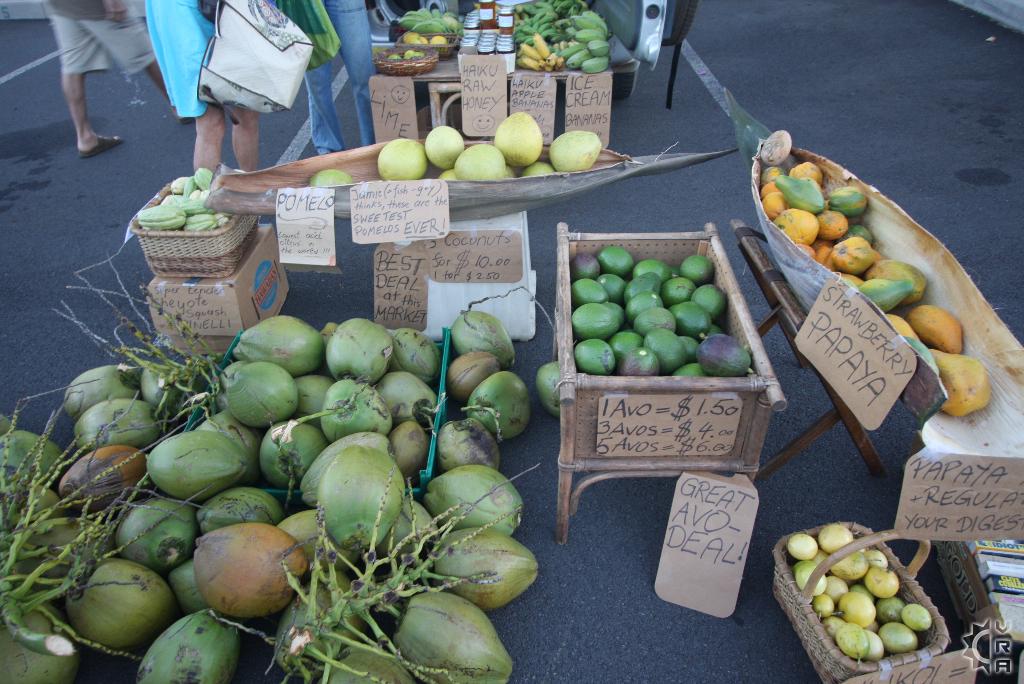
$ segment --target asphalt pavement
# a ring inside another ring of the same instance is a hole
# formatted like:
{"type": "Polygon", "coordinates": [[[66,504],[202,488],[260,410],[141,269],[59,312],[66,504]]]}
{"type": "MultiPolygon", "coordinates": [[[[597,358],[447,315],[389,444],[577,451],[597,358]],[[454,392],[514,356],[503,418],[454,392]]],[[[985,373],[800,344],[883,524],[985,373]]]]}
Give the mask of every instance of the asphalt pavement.
{"type": "MultiPolygon", "coordinates": [[[[1012,331],[1024,334],[1023,274],[1016,251],[1024,214],[1024,91],[1021,87],[1024,38],[953,4],[934,0],[799,1],[704,0],[689,41],[715,77],[770,128],[788,128],[797,144],[835,159],[884,192],[949,246],[1012,331]]],[[[894,521],[902,464],[913,441],[914,419],[900,406],[874,436],[890,475],[870,477],[845,432],[837,427],[759,488],[760,506],[737,610],[722,620],[662,602],[652,590],[673,489],[668,478],[602,482],[585,493],[565,546],[553,542],[558,424],[536,405],[527,433],[503,446],[502,468],[509,474],[540,464],[518,482],[526,510],[517,538],[535,552],[541,575],[526,595],[491,616],[515,663],[514,682],[817,681],[799,641],[771,593],[773,544],[792,531],[839,519],[885,530],[894,521]]],[[[12,354],[0,370],[0,411],[9,413],[18,398],[61,387],[84,369],[111,361],[95,340],[56,312],[65,306],[95,334],[111,342],[115,321],[107,304],[77,286],[75,271],[105,259],[121,247],[126,221],[166,180],[190,171],[194,130],[177,123],[162,98],[144,78],[110,73],[88,77],[89,110],[99,133],[122,135],[126,144],[94,159],[80,160],[59,86],[59,64],[52,59],[0,85],[0,216],[5,244],[0,253],[0,345],[12,354]]],[[[564,220],[575,230],[606,232],[697,230],[708,220],[717,223],[756,319],[767,310],[735,247],[728,220],[756,221],[742,161],[735,154],[689,170],[628,181],[582,198],[529,213],[533,265],[538,273],[538,300],[550,310],[554,299],[555,224],[564,220]]],[[[653,72],[642,69],[636,94],[614,106],[610,147],[628,154],[656,154],[676,142],[678,151],[708,151],[734,145],[731,124],[685,60],[679,72],[674,110],[663,108],[670,61],[667,53],[653,72]]],[[[339,241],[342,275],[290,273],[292,288],[283,311],[320,325],[371,313],[370,249],[339,241]]],[[[825,409],[828,399],[811,372],[799,369],[778,330],[766,337],[767,349],[789,401],[788,410],[773,417],[764,450],[766,458],[799,433],[825,409]]],[[[0,77],[56,49],[45,22],[0,22],[0,77]]],[[[291,112],[262,117],[262,163],[274,164],[307,118],[303,93],[291,112]]],[[[134,663],[85,652],[79,682],[132,681],[134,663]]],[[[517,346],[517,370],[528,379],[550,356],[552,331],[539,316],[537,338],[517,346]]],[[[247,639],[236,682],[280,681],[265,648],[247,639]]],[[[120,280],[136,295],[151,277],[134,240],[113,260],[120,280]]],[[[956,641],[961,630],[934,560],[922,570],[920,581],[947,620],[956,641]]],[[[60,396],[52,393],[31,402],[24,424],[39,430],[60,396]]],[[[338,98],[347,136],[356,141],[349,87],[338,98]]],[[[112,268],[90,270],[93,282],[116,286],[112,268]]],[[[63,418],[57,440],[70,440],[71,424],[63,418]]],[[[899,542],[895,549],[909,558],[911,545],[899,542]]]]}

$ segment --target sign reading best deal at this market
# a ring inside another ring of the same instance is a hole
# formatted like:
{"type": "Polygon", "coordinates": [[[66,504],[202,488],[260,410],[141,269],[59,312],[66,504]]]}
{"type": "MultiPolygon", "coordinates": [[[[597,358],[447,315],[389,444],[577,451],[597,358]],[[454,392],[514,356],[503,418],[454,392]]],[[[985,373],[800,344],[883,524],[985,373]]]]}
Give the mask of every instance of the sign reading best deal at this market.
{"type": "Polygon", "coordinates": [[[796,340],[798,349],[844,401],[862,425],[869,430],[879,428],[916,370],[917,356],[903,338],[894,332],[888,320],[867,303],[868,299],[840,280],[827,281],[799,330],[796,340]]]}

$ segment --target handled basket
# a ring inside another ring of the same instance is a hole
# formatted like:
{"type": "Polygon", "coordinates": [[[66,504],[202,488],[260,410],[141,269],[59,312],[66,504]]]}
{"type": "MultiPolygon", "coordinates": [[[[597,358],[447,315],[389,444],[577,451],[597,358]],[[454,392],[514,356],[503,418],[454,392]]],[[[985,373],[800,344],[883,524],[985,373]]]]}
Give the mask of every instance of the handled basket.
{"type": "MultiPolygon", "coordinates": [[[[908,566],[904,567],[884,542],[898,539],[899,535],[892,530],[875,533],[868,528],[852,523],[842,523],[854,533],[854,541],[829,556],[815,568],[802,591],[798,588],[789,561],[786,546],[788,536],[781,539],[772,550],[775,566],[773,593],[792,624],[822,681],[828,684],[838,684],[854,677],[878,671],[884,664],[894,667],[941,655],[949,645],[950,639],[944,620],[934,605],[914,578],[929,555],[931,542],[920,540],[917,552],[908,566]],[[822,622],[811,606],[812,593],[819,580],[837,563],[849,555],[870,548],[880,549],[888,560],[890,569],[898,575],[900,586],[897,596],[908,603],[918,603],[927,610],[932,619],[932,625],[924,634],[922,647],[915,652],[892,655],[879,662],[856,661],[845,655],[826,632],[822,622]]],[[[823,525],[805,532],[815,537],[823,525]]]]}
{"type": "Polygon", "coordinates": [[[427,45],[403,45],[402,47],[388,48],[375,51],[373,55],[373,63],[379,73],[391,76],[416,76],[433,70],[438,65],[438,51],[427,45]],[[415,49],[424,52],[424,57],[420,58],[389,60],[388,56],[392,54],[402,55],[408,49],[415,49]]]}
{"type": "MultiPolygon", "coordinates": [[[[131,233],[137,236],[145,258],[154,274],[169,277],[228,277],[235,272],[249,244],[256,234],[257,215],[232,215],[225,225],[210,231],[150,230],[140,227],[137,213],[131,220],[129,227],[131,233]]],[[[142,208],[144,209],[159,205],[171,192],[169,183],[142,208]]]]}

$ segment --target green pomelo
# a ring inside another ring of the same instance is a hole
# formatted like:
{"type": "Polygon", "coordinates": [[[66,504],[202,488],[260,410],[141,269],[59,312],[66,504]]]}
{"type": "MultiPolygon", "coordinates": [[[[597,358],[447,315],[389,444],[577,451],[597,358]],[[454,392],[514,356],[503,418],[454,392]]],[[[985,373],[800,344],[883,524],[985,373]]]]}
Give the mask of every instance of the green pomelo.
{"type": "Polygon", "coordinates": [[[442,171],[438,176],[439,180],[452,181],[458,180],[458,178],[454,168],[442,171]]]}
{"type": "Polygon", "coordinates": [[[456,161],[465,149],[465,142],[459,131],[449,126],[441,126],[431,130],[424,141],[425,153],[430,162],[435,166],[443,170],[453,170],[456,161]]]}
{"type": "Polygon", "coordinates": [[[575,172],[588,170],[594,165],[602,150],[601,140],[594,132],[577,130],[564,133],[556,138],[552,143],[549,149],[549,157],[552,165],[558,172],[575,172]]]}
{"type": "Polygon", "coordinates": [[[553,166],[546,162],[538,161],[524,168],[521,174],[521,177],[548,175],[556,172],[553,166]]]}
{"type": "Polygon", "coordinates": [[[348,185],[353,183],[353,177],[345,171],[338,169],[324,169],[315,173],[309,180],[310,187],[331,187],[343,185],[348,185]]]}
{"type": "Polygon", "coordinates": [[[380,151],[377,162],[378,170],[381,179],[390,181],[411,180],[421,180],[426,173],[428,165],[424,145],[414,140],[400,138],[388,142],[380,151]]]}
{"type": "Polygon", "coordinates": [[[454,167],[458,180],[469,181],[477,181],[498,180],[506,177],[506,166],[504,157],[499,149],[492,145],[483,143],[470,146],[458,157],[454,167]]]}
{"type": "Polygon", "coordinates": [[[507,117],[497,128],[494,138],[494,145],[501,151],[508,165],[523,167],[531,165],[538,160],[543,150],[543,135],[539,126],[532,116],[525,112],[516,112],[507,117]]]}

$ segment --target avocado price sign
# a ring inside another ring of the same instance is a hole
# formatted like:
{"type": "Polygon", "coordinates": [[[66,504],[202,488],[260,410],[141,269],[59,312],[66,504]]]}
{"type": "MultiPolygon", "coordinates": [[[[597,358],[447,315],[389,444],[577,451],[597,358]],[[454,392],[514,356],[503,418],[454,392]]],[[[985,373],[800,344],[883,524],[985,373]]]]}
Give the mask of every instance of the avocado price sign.
{"type": "Polygon", "coordinates": [[[449,198],[447,182],[435,179],[426,179],[417,181],[384,181],[355,183],[350,190],[352,241],[358,244],[370,244],[428,239],[442,237],[450,232],[449,198]]]}
{"type": "Polygon", "coordinates": [[[1014,458],[940,453],[927,447],[909,459],[905,467],[895,528],[905,538],[950,541],[992,539],[1018,539],[1024,537],[1024,459],[1014,458]]]}
{"type": "Polygon", "coordinates": [[[721,618],[730,616],[735,609],[759,501],[758,492],[748,476],[739,474],[729,477],[708,473],[690,473],[684,472],[677,481],[655,583],[655,592],[663,600],[721,618]]]}
{"type": "Polygon", "coordinates": [[[278,190],[276,208],[276,224],[280,258],[283,264],[327,270],[334,270],[337,264],[335,239],[334,188],[305,187],[301,188],[282,188],[278,190]]]}
{"type": "Polygon", "coordinates": [[[372,75],[369,82],[371,107],[375,137],[377,142],[385,142],[399,138],[418,139],[418,129],[413,80],[409,77],[400,77],[372,75]]]}
{"type": "Polygon", "coordinates": [[[742,413],[742,401],[737,393],[714,393],[646,395],[607,393],[599,399],[595,452],[598,457],[629,457],[649,455],[670,457],[726,455],[731,452],[735,443],[742,413]]]}
{"type": "Polygon", "coordinates": [[[878,429],[916,371],[917,355],[901,336],[896,333],[888,319],[873,308],[866,297],[837,278],[826,282],[799,331],[796,340],[798,349],[841,397],[861,424],[868,430],[878,429]]]}

